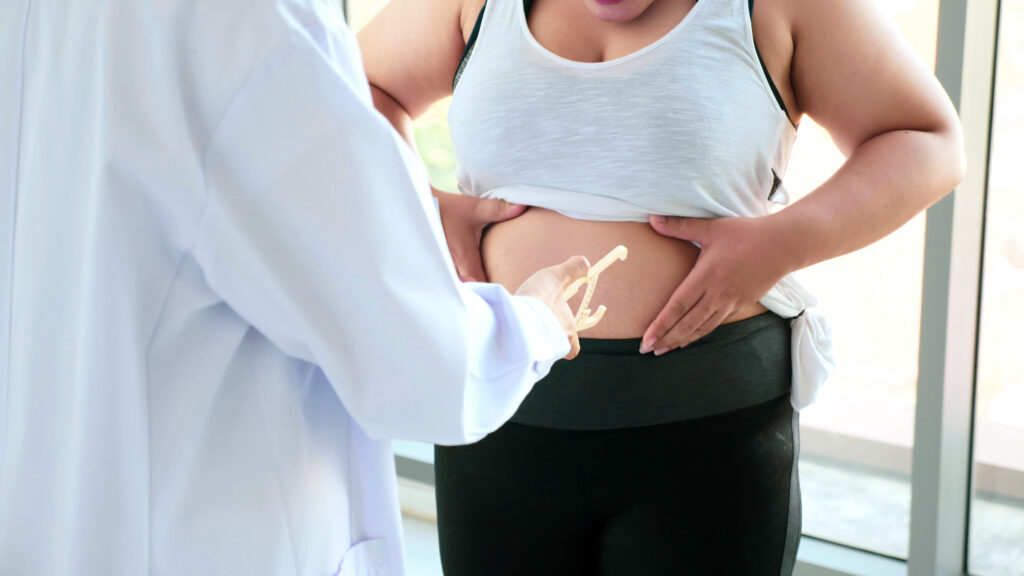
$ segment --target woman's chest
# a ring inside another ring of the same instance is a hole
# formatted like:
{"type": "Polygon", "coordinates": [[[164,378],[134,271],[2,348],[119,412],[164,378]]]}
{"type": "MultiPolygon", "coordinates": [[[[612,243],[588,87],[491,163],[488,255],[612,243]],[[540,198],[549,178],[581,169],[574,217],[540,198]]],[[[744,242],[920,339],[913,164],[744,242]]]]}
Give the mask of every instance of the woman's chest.
{"type": "Polygon", "coordinates": [[[779,112],[754,74],[716,74],[711,72],[716,64],[708,59],[699,66],[686,67],[668,66],[615,70],[613,74],[588,71],[544,72],[542,63],[535,69],[528,60],[498,63],[484,75],[464,75],[448,118],[461,171],[485,188],[521,182],[595,192],[636,190],[651,193],[683,189],[721,178],[723,174],[739,175],[758,169],[758,158],[772,155],[780,140],[779,112]]]}

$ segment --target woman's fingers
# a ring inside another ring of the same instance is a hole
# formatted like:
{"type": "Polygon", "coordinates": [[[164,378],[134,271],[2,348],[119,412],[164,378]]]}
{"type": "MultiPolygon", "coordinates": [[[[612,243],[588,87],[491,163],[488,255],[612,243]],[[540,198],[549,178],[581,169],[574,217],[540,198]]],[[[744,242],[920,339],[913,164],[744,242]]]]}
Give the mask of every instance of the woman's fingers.
{"type": "Polygon", "coordinates": [[[447,245],[458,275],[464,281],[487,281],[480,254],[480,243],[482,227],[478,222],[477,209],[480,200],[474,197],[435,191],[447,245]]]}
{"type": "Polygon", "coordinates": [[[476,223],[482,228],[490,224],[504,221],[512,219],[524,213],[527,208],[525,205],[513,204],[501,199],[477,199],[476,210],[476,223]]]}
{"type": "Polygon", "coordinates": [[[706,293],[699,302],[692,308],[673,326],[654,343],[655,354],[659,355],[695,339],[695,331],[704,324],[717,312],[710,303],[710,297],[706,293]]]}
{"type": "Polygon", "coordinates": [[[481,199],[470,196],[441,192],[435,190],[447,244],[459,277],[463,281],[480,281],[485,283],[488,279],[484,269],[480,252],[480,245],[483,232],[488,225],[517,217],[526,210],[527,206],[511,204],[503,200],[495,199],[481,199]]]}
{"type": "Polygon", "coordinates": [[[465,230],[458,234],[448,236],[448,244],[459,278],[465,282],[484,282],[488,280],[485,272],[479,247],[479,242],[470,230],[465,230]]]}
{"type": "Polygon", "coordinates": [[[709,226],[712,221],[704,219],[655,215],[650,215],[649,221],[653,229],[662,235],[693,242],[702,245],[706,242],[709,226]]]}
{"type": "MultiPolygon", "coordinates": [[[[738,270],[741,275],[747,275],[749,268],[737,268],[728,261],[723,262],[720,254],[714,251],[714,245],[737,219],[709,219],[651,216],[650,224],[659,234],[693,242],[701,247],[701,251],[695,266],[685,278],[644,334],[640,352],[647,353],[653,351],[659,355],[676,348],[686,346],[708,334],[724,321],[739,304],[735,295],[739,283],[732,273],[738,270]]],[[[723,240],[721,245],[733,247],[736,243],[723,240]]]]}
{"type": "Polygon", "coordinates": [[[677,348],[685,347],[709,334],[723,322],[729,314],[728,310],[708,307],[703,310],[694,309],[694,314],[689,314],[674,327],[655,344],[655,355],[660,355],[677,348]],[[695,326],[689,319],[691,317],[696,318],[705,317],[704,321],[695,326]]]}
{"type": "Polygon", "coordinates": [[[688,340],[696,329],[704,324],[715,312],[714,308],[710,305],[710,297],[705,293],[694,305],[680,315],[676,323],[667,327],[653,342],[649,344],[649,349],[654,351],[658,355],[681,345],[688,340]]]}
{"type": "Polygon", "coordinates": [[[704,290],[696,267],[676,289],[668,301],[648,328],[643,337],[640,352],[645,354],[659,348],[660,340],[686,315],[691,311],[704,296],[704,290]]]}
{"type": "Polygon", "coordinates": [[[465,281],[488,281],[483,265],[480,247],[483,232],[486,227],[492,224],[512,219],[524,213],[527,207],[523,205],[512,204],[506,201],[498,199],[482,199],[472,198],[472,208],[473,218],[465,230],[466,236],[462,241],[460,248],[461,258],[456,262],[457,268],[460,262],[466,273],[459,271],[459,277],[465,281]]]}

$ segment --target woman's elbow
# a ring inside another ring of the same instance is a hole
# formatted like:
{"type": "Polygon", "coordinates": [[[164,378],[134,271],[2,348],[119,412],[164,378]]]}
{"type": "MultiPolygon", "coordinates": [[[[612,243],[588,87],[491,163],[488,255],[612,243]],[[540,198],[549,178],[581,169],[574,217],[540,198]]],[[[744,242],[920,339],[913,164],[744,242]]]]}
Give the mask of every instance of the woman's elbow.
{"type": "Polygon", "coordinates": [[[958,118],[954,116],[948,123],[944,136],[944,160],[943,164],[948,179],[946,189],[950,191],[959,186],[966,176],[967,166],[967,160],[963,132],[958,118]]]}
{"type": "Polygon", "coordinates": [[[936,165],[941,175],[941,194],[945,195],[957,187],[965,178],[967,167],[967,162],[963,132],[959,117],[952,103],[947,99],[944,106],[937,113],[936,126],[933,131],[939,138],[939,144],[936,148],[937,160],[936,165]]]}

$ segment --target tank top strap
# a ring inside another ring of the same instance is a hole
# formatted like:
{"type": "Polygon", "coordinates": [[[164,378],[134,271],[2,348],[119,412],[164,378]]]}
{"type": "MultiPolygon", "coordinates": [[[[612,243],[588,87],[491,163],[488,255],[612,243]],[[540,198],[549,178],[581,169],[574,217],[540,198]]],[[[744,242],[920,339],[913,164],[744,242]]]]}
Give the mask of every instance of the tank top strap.
{"type": "Polygon", "coordinates": [[[745,30],[749,22],[750,7],[751,0],[698,0],[697,4],[706,3],[710,6],[704,6],[705,18],[711,19],[733,31],[738,34],[742,34],[745,30]]]}
{"type": "Polygon", "coordinates": [[[484,12],[481,22],[480,39],[495,35],[503,36],[518,33],[518,27],[520,6],[523,0],[485,0],[484,12]]]}
{"type": "Polygon", "coordinates": [[[726,5],[730,15],[738,21],[739,29],[743,30],[750,21],[751,8],[753,4],[753,0],[718,0],[721,4],[726,5]]]}
{"type": "Polygon", "coordinates": [[[507,48],[513,35],[518,34],[518,23],[517,2],[522,0],[486,0],[476,16],[475,23],[462,54],[453,78],[452,87],[453,93],[468,65],[470,58],[480,45],[490,44],[493,50],[507,48]]]}
{"type": "MultiPolygon", "coordinates": [[[[758,69],[766,87],[772,97],[786,116],[788,128],[795,128],[788,114],[788,110],[782,97],[761,56],[754,37],[752,16],[755,0],[698,0],[698,4],[706,2],[704,18],[703,24],[710,35],[718,37],[728,37],[758,69]]],[[[784,140],[791,141],[795,136],[795,132],[790,135],[786,135],[784,140]]],[[[784,157],[788,162],[788,149],[784,157]]]]}

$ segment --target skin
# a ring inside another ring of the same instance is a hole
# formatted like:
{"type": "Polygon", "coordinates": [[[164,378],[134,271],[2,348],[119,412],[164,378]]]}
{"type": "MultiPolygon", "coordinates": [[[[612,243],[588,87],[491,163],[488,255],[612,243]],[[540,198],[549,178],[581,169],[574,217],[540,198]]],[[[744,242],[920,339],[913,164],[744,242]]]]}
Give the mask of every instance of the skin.
{"type": "MultiPolygon", "coordinates": [[[[607,318],[589,335],[606,338],[643,337],[641,352],[663,353],[695,341],[722,323],[741,319],[763,311],[757,301],[787,273],[859,249],[886,236],[954,188],[963,177],[965,161],[959,122],[948,97],[888,17],[870,0],[756,0],[753,21],[754,38],[794,122],[807,115],[827,130],[848,160],[830,179],[785,210],[760,218],[653,218],[649,225],[573,221],[550,212],[437,192],[451,252],[461,275],[511,285],[525,276],[525,268],[566,256],[552,245],[597,259],[621,237],[630,237],[630,260],[605,271],[593,302],[609,305],[607,318]],[[513,249],[531,237],[539,244],[530,253],[513,249]]],[[[394,0],[358,35],[376,105],[411,142],[411,120],[436,100],[451,94],[451,79],[483,1],[477,0],[394,0]]],[[[542,46],[565,58],[586,62],[607,61],[637,51],[671,30],[693,8],[694,0],[624,0],[610,7],[591,0],[537,0],[528,20],[531,33],[542,46]]]]}

